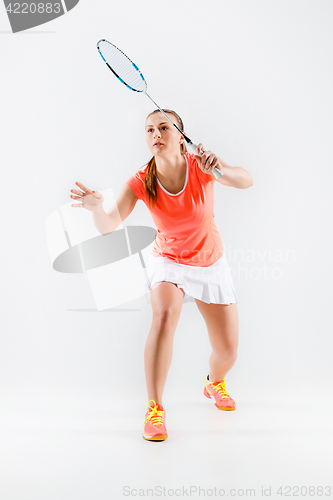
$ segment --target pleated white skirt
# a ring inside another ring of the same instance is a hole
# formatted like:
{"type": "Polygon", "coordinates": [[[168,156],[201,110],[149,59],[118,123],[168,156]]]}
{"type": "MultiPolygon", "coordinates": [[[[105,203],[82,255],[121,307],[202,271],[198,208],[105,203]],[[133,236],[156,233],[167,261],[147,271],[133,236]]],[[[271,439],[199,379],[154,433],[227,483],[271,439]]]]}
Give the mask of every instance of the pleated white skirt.
{"type": "MultiPolygon", "coordinates": [[[[177,263],[165,257],[157,257],[150,255],[147,267],[148,285],[150,290],[156,283],[164,281],[172,282],[184,290],[185,294],[182,303],[193,302],[197,299],[207,303],[223,304],[240,303],[236,294],[230,268],[224,253],[221,258],[212,265],[207,267],[191,266],[177,263]]],[[[148,303],[150,303],[150,293],[146,295],[148,303]]]]}

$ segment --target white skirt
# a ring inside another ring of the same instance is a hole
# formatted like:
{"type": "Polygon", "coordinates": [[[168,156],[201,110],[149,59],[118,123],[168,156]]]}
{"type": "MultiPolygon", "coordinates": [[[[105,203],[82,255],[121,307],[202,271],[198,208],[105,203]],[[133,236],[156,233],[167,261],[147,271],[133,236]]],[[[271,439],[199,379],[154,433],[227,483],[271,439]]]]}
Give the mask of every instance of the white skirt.
{"type": "MultiPolygon", "coordinates": [[[[147,268],[148,282],[149,290],[158,282],[167,281],[173,283],[184,290],[185,294],[182,302],[193,302],[197,299],[207,303],[224,304],[239,303],[235,290],[233,280],[228,262],[224,253],[219,260],[210,266],[206,267],[192,266],[177,263],[165,257],[157,257],[150,255],[147,268]]],[[[147,296],[148,303],[150,303],[150,292],[147,296]]]]}

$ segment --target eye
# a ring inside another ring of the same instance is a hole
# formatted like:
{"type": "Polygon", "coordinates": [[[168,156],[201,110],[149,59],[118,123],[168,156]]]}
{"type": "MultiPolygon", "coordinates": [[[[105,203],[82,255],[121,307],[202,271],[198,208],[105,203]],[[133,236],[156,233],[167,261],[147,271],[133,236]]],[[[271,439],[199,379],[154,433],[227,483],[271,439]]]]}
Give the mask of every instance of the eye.
{"type": "Polygon", "coordinates": [[[163,126],[162,129],[168,129],[168,127],[167,126],[163,126]]]}
{"type": "Polygon", "coordinates": [[[153,130],[152,128],[151,128],[146,131],[149,132],[153,130]]]}

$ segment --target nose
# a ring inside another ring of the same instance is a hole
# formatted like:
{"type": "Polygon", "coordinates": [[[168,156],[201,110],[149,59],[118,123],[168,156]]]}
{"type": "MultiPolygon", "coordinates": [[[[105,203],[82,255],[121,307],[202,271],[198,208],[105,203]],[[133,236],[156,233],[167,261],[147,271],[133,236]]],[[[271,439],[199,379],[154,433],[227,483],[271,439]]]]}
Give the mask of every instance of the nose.
{"type": "Polygon", "coordinates": [[[161,137],[161,134],[159,129],[155,129],[154,134],[154,140],[161,137]]]}

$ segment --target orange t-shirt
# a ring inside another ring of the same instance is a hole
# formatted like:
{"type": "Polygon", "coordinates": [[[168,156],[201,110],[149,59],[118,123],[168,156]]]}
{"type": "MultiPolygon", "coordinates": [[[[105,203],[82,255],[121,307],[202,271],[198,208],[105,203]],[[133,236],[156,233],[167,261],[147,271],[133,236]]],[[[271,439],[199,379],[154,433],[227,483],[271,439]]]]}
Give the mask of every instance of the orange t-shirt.
{"type": "Polygon", "coordinates": [[[213,207],[214,203],[214,178],[209,174],[202,172],[194,155],[186,152],[185,157],[187,165],[185,184],[182,190],[176,194],[169,193],[157,178],[157,203],[152,209],[149,205],[149,201],[144,182],[147,165],[138,171],[126,181],[136,196],[146,204],[157,228],[152,255],[166,257],[178,263],[194,266],[208,267],[222,257],[224,251],[219,232],[215,223],[213,207]]]}

